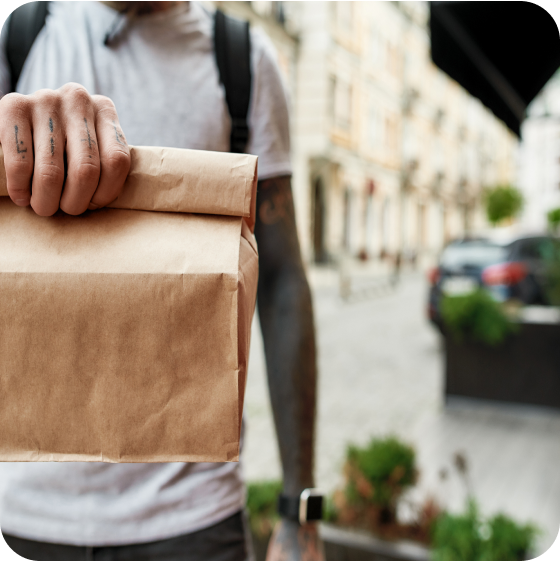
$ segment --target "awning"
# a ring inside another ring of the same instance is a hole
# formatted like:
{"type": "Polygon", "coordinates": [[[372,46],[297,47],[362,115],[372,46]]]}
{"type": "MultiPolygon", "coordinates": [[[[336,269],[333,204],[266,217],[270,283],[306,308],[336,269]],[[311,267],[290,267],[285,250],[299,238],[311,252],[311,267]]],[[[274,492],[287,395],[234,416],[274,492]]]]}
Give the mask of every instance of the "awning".
{"type": "Polygon", "coordinates": [[[430,3],[430,22],[432,58],[434,63],[485,105],[514,132],[519,135],[526,108],[560,66],[560,37],[558,28],[553,18],[542,8],[530,2],[518,1],[442,1],[430,3]]]}

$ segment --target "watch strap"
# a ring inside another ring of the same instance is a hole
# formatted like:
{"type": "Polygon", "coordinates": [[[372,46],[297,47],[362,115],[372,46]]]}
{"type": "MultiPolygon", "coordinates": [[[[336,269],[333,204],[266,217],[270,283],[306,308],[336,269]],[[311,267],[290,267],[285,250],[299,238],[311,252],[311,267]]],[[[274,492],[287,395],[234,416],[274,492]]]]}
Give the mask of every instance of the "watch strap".
{"type": "Polygon", "coordinates": [[[285,518],[299,522],[299,516],[300,498],[299,496],[295,497],[282,494],[280,494],[278,501],[278,510],[279,514],[285,518]]]}

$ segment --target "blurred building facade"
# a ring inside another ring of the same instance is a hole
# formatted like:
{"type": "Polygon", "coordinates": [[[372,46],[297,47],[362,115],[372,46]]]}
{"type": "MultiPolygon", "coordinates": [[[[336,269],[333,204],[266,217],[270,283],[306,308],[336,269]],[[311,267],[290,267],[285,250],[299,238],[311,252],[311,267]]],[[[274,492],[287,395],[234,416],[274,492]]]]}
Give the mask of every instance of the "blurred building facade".
{"type": "Polygon", "coordinates": [[[522,142],[520,148],[520,158],[519,185],[523,193],[525,202],[521,222],[522,228],[532,231],[542,231],[546,229],[547,225],[546,215],[549,210],[560,207],[560,71],[558,71],[528,108],[527,117],[522,126],[522,142]]]}
{"type": "Polygon", "coordinates": [[[512,181],[516,172],[517,138],[481,104],[431,63],[427,2],[318,2],[216,2],[227,12],[251,20],[253,25],[262,27],[271,38],[277,50],[291,100],[294,197],[301,243],[308,261],[329,262],[347,255],[371,259],[393,258],[399,255],[417,260],[432,260],[449,239],[475,233],[486,226],[482,206],[482,188],[512,181]]]}

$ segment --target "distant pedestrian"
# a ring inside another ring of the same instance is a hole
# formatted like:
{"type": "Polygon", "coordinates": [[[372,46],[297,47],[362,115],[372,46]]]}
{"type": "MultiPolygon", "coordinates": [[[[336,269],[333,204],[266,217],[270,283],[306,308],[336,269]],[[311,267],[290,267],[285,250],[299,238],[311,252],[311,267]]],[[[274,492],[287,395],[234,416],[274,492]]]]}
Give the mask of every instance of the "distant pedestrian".
{"type": "Polygon", "coordinates": [[[401,269],[402,263],[402,255],[400,251],[395,254],[394,261],[393,273],[391,279],[391,283],[393,287],[397,286],[400,280],[401,269]]]}

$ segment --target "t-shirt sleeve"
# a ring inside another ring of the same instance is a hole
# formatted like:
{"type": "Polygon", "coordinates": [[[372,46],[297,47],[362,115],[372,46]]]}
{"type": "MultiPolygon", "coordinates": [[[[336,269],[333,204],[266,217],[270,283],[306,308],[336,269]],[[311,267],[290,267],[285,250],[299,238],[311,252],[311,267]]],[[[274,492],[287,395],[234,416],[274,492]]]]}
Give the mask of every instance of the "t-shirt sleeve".
{"type": "Polygon", "coordinates": [[[0,98],[11,91],[11,75],[6,54],[7,48],[7,21],[5,21],[0,36],[0,98]]]}
{"type": "Polygon", "coordinates": [[[252,90],[248,120],[250,132],[247,152],[258,156],[258,174],[260,179],[291,174],[290,151],[289,117],[287,95],[277,62],[274,48],[268,38],[260,30],[252,31],[252,90]]]}

